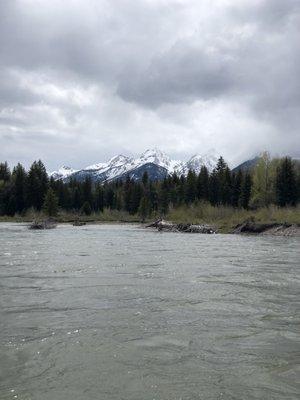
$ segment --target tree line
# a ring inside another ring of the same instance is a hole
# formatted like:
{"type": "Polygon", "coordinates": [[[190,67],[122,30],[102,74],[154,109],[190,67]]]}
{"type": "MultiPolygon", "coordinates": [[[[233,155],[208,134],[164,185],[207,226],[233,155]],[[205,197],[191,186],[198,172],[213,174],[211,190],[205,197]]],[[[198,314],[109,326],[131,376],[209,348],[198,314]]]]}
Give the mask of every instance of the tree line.
{"type": "Polygon", "coordinates": [[[82,182],[71,179],[65,182],[48,177],[45,166],[40,160],[33,163],[28,171],[20,164],[16,165],[11,172],[7,163],[0,163],[0,215],[7,215],[24,214],[28,209],[41,210],[54,217],[60,209],[67,211],[89,215],[93,212],[102,212],[105,208],[123,210],[133,215],[138,213],[143,220],[154,213],[162,215],[166,214],[171,206],[175,207],[183,205],[188,206],[196,202],[203,201],[208,202],[214,206],[224,205],[239,208],[257,208],[275,204],[281,207],[288,206],[295,206],[300,200],[300,173],[294,162],[288,157],[281,159],[271,159],[268,154],[264,153],[252,171],[232,171],[221,156],[216,166],[211,173],[204,165],[198,174],[190,170],[186,176],[170,175],[159,181],[150,181],[146,171],[141,181],[135,181],[129,177],[125,179],[103,184],[93,183],[89,177],[82,182]]]}

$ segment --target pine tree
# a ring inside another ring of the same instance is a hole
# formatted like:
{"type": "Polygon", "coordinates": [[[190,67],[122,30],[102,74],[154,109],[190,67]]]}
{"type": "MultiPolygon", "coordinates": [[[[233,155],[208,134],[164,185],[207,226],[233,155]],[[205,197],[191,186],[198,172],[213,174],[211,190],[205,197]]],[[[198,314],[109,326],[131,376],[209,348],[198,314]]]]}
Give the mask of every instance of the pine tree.
{"type": "Polygon", "coordinates": [[[215,168],[210,175],[209,178],[209,200],[212,205],[218,205],[220,202],[220,187],[219,181],[218,172],[215,168]]]}
{"type": "Polygon", "coordinates": [[[0,181],[3,180],[4,182],[8,182],[10,179],[11,175],[7,162],[3,162],[5,163],[0,163],[0,181]]]}
{"type": "Polygon", "coordinates": [[[95,210],[98,211],[103,212],[104,206],[104,191],[102,185],[98,184],[96,187],[95,194],[95,210]]]}
{"type": "Polygon", "coordinates": [[[289,205],[295,205],[297,200],[296,177],[292,161],[289,157],[285,157],[281,162],[277,170],[276,183],[276,203],[281,207],[289,205]]]}
{"type": "Polygon", "coordinates": [[[208,170],[206,166],[202,166],[199,174],[197,180],[197,195],[198,199],[203,200],[208,200],[209,196],[209,175],[208,170]]]}
{"type": "Polygon", "coordinates": [[[25,207],[26,184],[26,182],[27,176],[25,170],[19,162],[16,167],[13,170],[12,177],[14,189],[15,204],[15,208],[17,213],[21,213],[24,211],[25,207]]]}
{"type": "Polygon", "coordinates": [[[132,214],[136,214],[139,208],[140,202],[142,197],[143,191],[141,186],[140,183],[136,182],[135,182],[132,188],[130,203],[130,213],[132,214]]]}
{"type": "Polygon", "coordinates": [[[75,210],[79,210],[82,204],[82,198],[80,188],[77,186],[76,185],[73,189],[72,198],[72,206],[75,210]]]}
{"type": "Polygon", "coordinates": [[[124,186],[123,191],[124,202],[124,206],[126,211],[129,212],[131,211],[131,205],[132,189],[132,185],[133,185],[131,181],[130,176],[127,176],[124,186]]]}
{"type": "Polygon", "coordinates": [[[30,168],[28,175],[26,189],[26,199],[28,207],[33,207],[38,210],[41,210],[48,187],[48,176],[44,165],[40,160],[34,162],[30,168]]]}
{"type": "Polygon", "coordinates": [[[104,201],[105,207],[109,208],[110,209],[114,209],[115,201],[115,193],[111,186],[105,186],[104,193],[104,201]]]}
{"type": "Polygon", "coordinates": [[[227,205],[228,205],[231,203],[232,195],[232,185],[231,172],[228,166],[226,166],[226,167],[223,174],[221,182],[221,200],[222,204],[227,205]]]}
{"type": "Polygon", "coordinates": [[[45,199],[43,205],[43,209],[45,213],[49,216],[56,216],[58,212],[58,198],[52,188],[49,188],[46,194],[45,199]]]}
{"type": "Polygon", "coordinates": [[[158,200],[159,210],[164,216],[168,211],[169,205],[169,196],[168,183],[166,177],[161,184],[159,192],[158,200]]]}
{"type": "Polygon", "coordinates": [[[140,218],[141,216],[141,221],[144,222],[146,218],[150,215],[150,208],[149,199],[145,196],[143,196],[140,202],[139,208],[138,211],[140,218]]]}
{"type": "Polygon", "coordinates": [[[184,176],[182,175],[179,180],[178,188],[177,190],[178,200],[178,204],[183,204],[185,201],[185,194],[186,180],[184,176]]]}
{"type": "Polygon", "coordinates": [[[231,173],[226,162],[224,160],[222,156],[221,155],[217,163],[216,170],[216,177],[218,182],[216,182],[217,187],[215,192],[217,199],[217,203],[215,204],[229,204],[231,199],[232,192],[231,181],[231,173]]]}
{"type": "Polygon", "coordinates": [[[222,156],[220,156],[217,163],[216,169],[217,173],[223,173],[225,170],[227,166],[227,165],[222,156]]]}
{"type": "Polygon", "coordinates": [[[157,211],[158,209],[158,193],[156,188],[152,182],[150,182],[149,185],[149,193],[148,198],[149,196],[150,210],[153,211],[157,211]]]}
{"type": "Polygon", "coordinates": [[[81,213],[85,214],[86,215],[91,215],[92,211],[91,207],[88,201],[85,201],[82,207],[81,208],[81,213]]]}
{"type": "Polygon", "coordinates": [[[86,202],[87,202],[91,205],[93,201],[92,188],[92,182],[90,177],[86,177],[83,183],[83,201],[86,202]]]}
{"type": "Polygon", "coordinates": [[[16,212],[16,198],[13,192],[14,191],[11,191],[6,204],[5,214],[10,216],[14,216],[16,212]]]}
{"type": "Polygon", "coordinates": [[[241,188],[243,179],[243,175],[242,170],[238,170],[238,172],[232,176],[233,185],[232,194],[232,203],[233,207],[238,207],[239,205],[239,201],[241,194],[241,188]]]}
{"type": "Polygon", "coordinates": [[[248,209],[251,196],[252,183],[252,179],[250,174],[248,173],[247,172],[244,176],[241,187],[241,192],[239,201],[239,205],[243,208],[248,209]]]}
{"type": "Polygon", "coordinates": [[[189,170],[188,173],[186,181],[185,198],[185,202],[188,204],[190,204],[195,201],[197,194],[197,178],[195,173],[193,170],[189,170]]]}

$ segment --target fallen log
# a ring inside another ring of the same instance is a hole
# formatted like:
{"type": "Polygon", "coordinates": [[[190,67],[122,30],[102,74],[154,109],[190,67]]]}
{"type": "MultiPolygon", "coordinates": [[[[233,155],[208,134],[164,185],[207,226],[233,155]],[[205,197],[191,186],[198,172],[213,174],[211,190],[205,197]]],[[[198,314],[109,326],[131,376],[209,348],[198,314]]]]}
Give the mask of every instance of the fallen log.
{"type": "Polygon", "coordinates": [[[216,233],[216,230],[211,226],[204,224],[200,225],[192,224],[182,224],[184,223],[177,224],[159,219],[150,224],[149,224],[145,227],[150,228],[155,228],[159,231],[179,232],[190,233],[196,233],[211,234],[216,233]]]}
{"type": "Polygon", "coordinates": [[[86,225],[86,222],[82,221],[75,220],[72,225],[75,226],[82,226],[86,225]]]}
{"type": "Polygon", "coordinates": [[[258,234],[266,232],[275,228],[287,228],[291,226],[291,224],[268,223],[258,223],[254,222],[251,218],[251,220],[247,220],[243,223],[239,224],[233,229],[232,233],[237,234],[243,233],[254,234],[258,234]]]}
{"type": "Polygon", "coordinates": [[[32,230],[39,230],[52,229],[56,228],[57,224],[52,220],[48,220],[40,221],[34,220],[29,226],[28,228],[32,230]]]}

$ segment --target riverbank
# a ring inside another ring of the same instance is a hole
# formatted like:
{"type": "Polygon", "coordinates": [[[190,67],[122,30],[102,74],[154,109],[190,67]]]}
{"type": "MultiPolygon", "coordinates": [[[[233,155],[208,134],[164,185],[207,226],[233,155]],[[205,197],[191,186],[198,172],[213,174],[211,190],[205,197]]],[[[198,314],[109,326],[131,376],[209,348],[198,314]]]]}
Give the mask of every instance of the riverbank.
{"type": "Polygon", "coordinates": [[[256,224],[274,224],[283,225],[287,224],[300,226],[300,206],[280,208],[275,206],[271,206],[253,210],[247,210],[239,208],[227,207],[223,206],[219,207],[214,207],[209,204],[203,204],[199,203],[186,208],[185,206],[176,208],[170,210],[165,219],[177,223],[204,224],[212,225],[221,233],[232,233],[235,228],[247,221],[251,221],[256,224]]]}
{"type": "MultiPolygon", "coordinates": [[[[245,233],[266,234],[296,236],[300,236],[300,207],[280,208],[273,206],[256,210],[251,210],[237,209],[230,207],[214,207],[208,204],[204,204],[200,203],[189,206],[184,206],[176,208],[171,208],[164,218],[167,221],[172,221],[173,224],[180,224],[183,226],[210,226],[213,231],[220,233],[245,233]],[[242,225],[243,227],[242,232],[237,232],[242,225]]],[[[55,218],[58,223],[72,223],[75,221],[80,221],[89,224],[114,223],[131,223],[140,224],[142,221],[139,215],[132,215],[123,211],[106,209],[102,212],[94,213],[88,216],[64,211],[60,212],[55,218]]],[[[17,215],[13,217],[4,216],[0,217],[0,222],[15,222],[30,223],[35,220],[43,220],[48,218],[43,212],[38,213],[31,210],[24,215],[17,215]]],[[[146,225],[158,219],[161,215],[153,214],[142,222],[146,225]]]]}
{"type": "MultiPolygon", "coordinates": [[[[264,224],[256,223],[252,220],[248,220],[238,225],[229,232],[225,233],[238,234],[247,234],[262,235],[285,236],[300,236],[300,226],[295,224],[290,224],[266,223],[264,224]]],[[[215,234],[219,232],[216,227],[212,225],[202,224],[186,224],[181,223],[177,224],[169,221],[162,220],[158,220],[145,226],[146,228],[150,228],[155,229],[159,231],[166,232],[197,233],[204,234],[215,234]]]]}

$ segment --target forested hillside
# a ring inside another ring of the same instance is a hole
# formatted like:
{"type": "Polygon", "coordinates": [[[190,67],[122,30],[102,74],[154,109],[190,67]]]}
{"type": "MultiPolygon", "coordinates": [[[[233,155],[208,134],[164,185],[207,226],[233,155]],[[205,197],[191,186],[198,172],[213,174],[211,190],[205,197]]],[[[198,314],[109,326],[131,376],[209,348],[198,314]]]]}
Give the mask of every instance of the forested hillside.
{"type": "Polygon", "coordinates": [[[270,159],[268,154],[264,153],[251,172],[241,170],[231,171],[224,159],[220,156],[216,168],[210,173],[204,165],[198,175],[190,169],[186,177],[174,174],[159,181],[150,181],[146,171],[141,180],[134,180],[129,178],[102,185],[94,183],[87,177],[82,183],[72,179],[66,183],[48,177],[44,164],[40,161],[35,161],[27,172],[21,164],[14,167],[11,172],[6,162],[0,164],[0,215],[13,216],[17,214],[23,215],[30,210],[43,211],[50,216],[54,216],[62,210],[72,213],[89,215],[93,213],[101,213],[105,209],[125,211],[132,215],[138,214],[143,219],[155,215],[165,215],[169,209],[183,206],[187,208],[196,203],[205,202],[215,206],[228,206],[244,209],[256,209],[274,204],[280,207],[295,206],[300,200],[300,176],[299,169],[289,157],[278,159],[270,159]]]}

